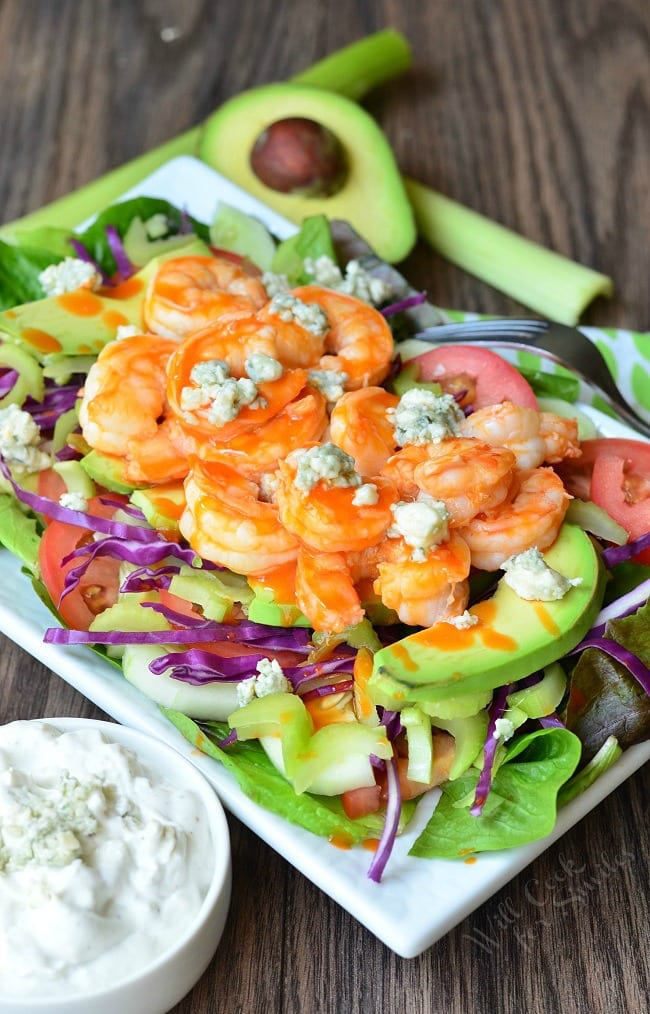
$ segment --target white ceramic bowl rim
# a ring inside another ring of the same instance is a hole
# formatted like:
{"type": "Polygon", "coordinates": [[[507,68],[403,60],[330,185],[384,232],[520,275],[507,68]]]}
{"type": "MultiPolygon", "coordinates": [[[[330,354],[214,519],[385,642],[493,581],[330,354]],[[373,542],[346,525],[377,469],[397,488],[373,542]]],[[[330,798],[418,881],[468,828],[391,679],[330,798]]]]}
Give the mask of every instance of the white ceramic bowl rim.
{"type": "Polygon", "coordinates": [[[196,935],[224,890],[230,889],[230,847],[229,830],[225,813],[215,791],[199,770],[177,751],[164,742],[137,730],[109,721],[69,717],[57,717],[26,720],[34,723],[47,724],[63,731],[78,729],[97,729],[109,739],[134,751],[143,765],[151,770],[152,766],[151,754],[158,752],[164,757],[169,765],[177,767],[188,785],[200,798],[207,817],[212,840],[214,868],[208,889],[198,912],[183,934],[156,958],[133,975],[118,981],[112,986],[91,992],[55,995],[50,998],[16,995],[0,996],[0,1014],[6,1011],[16,1012],[38,1010],[64,1013],[66,1004],[99,1001],[158,971],[196,935]],[[140,757],[138,746],[148,755],[140,757]]]}

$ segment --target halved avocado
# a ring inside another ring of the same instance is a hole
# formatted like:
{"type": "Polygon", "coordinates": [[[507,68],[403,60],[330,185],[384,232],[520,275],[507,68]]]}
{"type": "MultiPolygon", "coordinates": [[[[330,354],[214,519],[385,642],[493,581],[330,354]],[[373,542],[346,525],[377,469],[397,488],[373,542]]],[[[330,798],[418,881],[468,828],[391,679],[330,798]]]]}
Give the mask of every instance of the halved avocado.
{"type": "Polygon", "coordinates": [[[206,121],[199,154],[203,160],[275,210],[298,224],[306,217],[320,214],[349,221],[383,259],[393,262],[403,259],[415,244],[416,230],[413,214],[393,153],[384,134],[370,115],[357,104],[342,96],[312,87],[290,84],[271,84],[242,93],[227,102],[206,121]],[[326,196],[306,196],[302,193],[283,193],[264,184],[251,166],[251,154],[260,136],[273,124],[290,119],[310,120],[322,126],[340,143],[345,167],[345,176],[339,190],[326,196]]]}
{"type": "Polygon", "coordinates": [[[600,558],[588,535],[577,526],[565,524],[553,546],[543,555],[548,565],[568,577],[581,577],[583,582],[557,601],[529,601],[519,598],[502,578],[494,595],[468,610],[479,618],[477,625],[461,630],[448,623],[437,623],[377,652],[367,690],[375,703],[396,711],[412,703],[433,704],[463,695],[481,693],[522,678],[560,658],[577,645],[590,628],[602,602],[604,587],[604,573],[600,558]]]}

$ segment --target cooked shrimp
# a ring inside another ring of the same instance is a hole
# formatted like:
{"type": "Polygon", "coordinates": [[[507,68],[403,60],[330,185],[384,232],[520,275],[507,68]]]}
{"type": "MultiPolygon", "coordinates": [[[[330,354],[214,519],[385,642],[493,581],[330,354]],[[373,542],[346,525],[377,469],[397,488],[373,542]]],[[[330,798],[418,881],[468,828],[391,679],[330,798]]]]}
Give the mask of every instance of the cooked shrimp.
{"type": "Polygon", "coordinates": [[[576,458],[582,454],[578,437],[578,426],[577,419],[561,417],[553,413],[540,412],[539,434],[544,442],[545,448],[544,462],[548,464],[558,463],[568,458],[576,458]]]}
{"type": "Polygon", "coordinates": [[[298,549],[298,540],[280,524],[276,505],[259,500],[259,487],[223,462],[200,462],[195,459],[185,482],[186,506],[179,523],[181,533],[199,556],[241,574],[263,574],[295,559],[298,549]]]}
{"type": "Polygon", "coordinates": [[[331,441],[354,458],[356,467],[361,475],[370,476],[378,474],[396,447],[393,422],[389,411],[399,404],[399,398],[380,387],[371,386],[344,393],[332,410],[330,420],[331,441]]]}
{"type": "MultiPolygon", "coordinates": [[[[226,454],[233,455],[234,466],[245,475],[256,480],[263,474],[275,470],[288,454],[321,438],[327,425],[326,400],[320,392],[306,388],[297,398],[290,402],[272,419],[262,424],[254,430],[237,435],[228,440],[226,454]]],[[[220,457],[220,446],[211,441],[202,445],[198,455],[209,460],[220,457]]]]}
{"type": "Polygon", "coordinates": [[[400,450],[388,460],[380,472],[392,481],[405,496],[416,497],[421,491],[444,503],[450,515],[450,525],[457,527],[466,523],[479,512],[490,510],[505,500],[512,485],[515,455],[506,448],[494,447],[474,438],[450,438],[437,443],[410,445],[400,450]]]}
{"type": "Polygon", "coordinates": [[[106,345],[91,368],[84,387],[79,416],[83,436],[91,447],[101,452],[121,459],[125,472],[125,480],[133,482],[155,482],[182,477],[187,473],[188,465],[185,449],[179,435],[166,419],[166,366],[176,344],[168,340],[146,335],[136,335],[106,345]]]}
{"type": "Polygon", "coordinates": [[[220,316],[240,313],[249,314],[264,305],[268,297],[260,278],[250,275],[239,265],[223,257],[196,256],[175,258],[162,263],[148,285],[143,306],[143,317],[146,328],[155,334],[177,340],[220,316]]]}
{"type": "Polygon", "coordinates": [[[388,374],[393,353],[393,336],[388,324],[380,312],[357,298],[315,285],[307,285],[292,290],[292,295],[306,303],[315,303],[325,311],[329,325],[325,338],[325,354],[320,361],[320,369],[340,371],[347,374],[346,389],[351,390],[370,385],[380,384],[388,374]]]}
{"type": "Polygon", "coordinates": [[[373,589],[386,607],[395,611],[401,621],[410,625],[429,626],[438,621],[462,614],[468,602],[468,576],[470,568],[470,553],[466,543],[457,533],[452,533],[448,540],[429,549],[424,560],[414,561],[412,548],[401,538],[389,538],[361,553],[348,554],[347,560],[355,586],[361,586],[366,579],[373,579],[373,589]]]}
{"type": "Polygon", "coordinates": [[[301,489],[296,485],[297,467],[295,455],[281,463],[277,473],[278,485],[275,495],[282,524],[312,550],[335,553],[363,549],[372,545],[380,540],[392,522],[391,506],[398,500],[397,490],[384,478],[372,480],[376,490],[376,503],[358,503],[359,485],[334,485],[319,480],[311,489],[301,489]]]}
{"type": "Polygon", "coordinates": [[[275,347],[271,334],[251,324],[250,318],[226,323],[210,325],[186,337],[175,349],[167,368],[167,393],[170,409],[182,428],[203,439],[223,443],[242,433],[250,432],[276,415],[306,387],[307,371],[300,369],[284,369],[275,359],[275,347]],[[224,419],[215,410],[214,396],[220,396],[219,385],[229,376],[228,384],[244,383],[248,385],[248,399],[231,413],[229,401],[224,401],[224,419]],[[248,360],[255,353],[260,353],[272,359],[280,371],[277,379],[254,383],[245,379],[248,360]],[[196,377],[199,366],[208,367],[206,373],[215,375],[204,388],[204,379],[196,377]],[[230,324],[244,326],[230,328],[230,324]]]}
{"type": "Polygon", "coordinates": [[[460,427],[463,436],[478,438],[493,447],[506,447],[515,454],[518,467],[522,469],[536,468],[543,462],[546,449],[544,441],[539,432],[539,413],[533,409],[515,405],[507,400],[501,403],[487,406],[474,412],[461,422],[460,427]]]}
{"type": "Polygon", "coordinates": [[[255,314],[258,330],[261,322],[263,326],[273,331],[277,358],[287,366],[304,367],[316,367],[325,349],[325,335],[304,326],[296,319],[290,320],[280,316],[274,309],[274,301],[270,300],[255,314]]]}
{"type": "Polygon", "coordinates": [[[472,564],[482,570],[489,571],[497,570],[506,559],[534,547],[544,550],[553,544],[566,514],[570,497],[566,491],[561,480],[551,468],[537,468],[520,472],[516,478],[514,495],[495,509],[478,515],[471,520],[468,525],[460,528],[459,532],[470,548],[472,564]]]}
{"type": "Polygon", "coordinates": [[[344,553],[314,553],[302,546],[298,553],[296,573],[296,603],[316,631],[339,632],[360,622],[364,616],[357,591],[355,590],[344,553]]]}

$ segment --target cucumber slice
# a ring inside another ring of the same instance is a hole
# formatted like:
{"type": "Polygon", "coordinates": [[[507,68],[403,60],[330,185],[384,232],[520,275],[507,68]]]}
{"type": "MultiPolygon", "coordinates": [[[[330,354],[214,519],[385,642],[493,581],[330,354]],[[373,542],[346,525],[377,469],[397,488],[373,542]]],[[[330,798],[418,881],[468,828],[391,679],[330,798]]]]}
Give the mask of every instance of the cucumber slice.
{"type": "Polygon", "coordinates": [[[213,246],[248,258],[263,271],[270,269],[275,253],[276,245],[271,235],[262,222],[223,202],[219,202],[214,220],[210,228],[210,240],[213,246]]]}

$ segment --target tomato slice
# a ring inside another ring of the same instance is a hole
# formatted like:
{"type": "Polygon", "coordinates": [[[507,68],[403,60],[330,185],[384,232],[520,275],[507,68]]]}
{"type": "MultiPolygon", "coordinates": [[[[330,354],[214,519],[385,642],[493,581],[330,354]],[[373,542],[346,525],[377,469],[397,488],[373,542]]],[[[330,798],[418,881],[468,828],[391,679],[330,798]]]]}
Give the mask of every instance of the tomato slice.
{"type": "Polygon", "coordinates": [[[438,381],[445,377],[448,381],[461,374],[468,374],[475,382],[475,394],[472,405],[475,410],[507,400],[519,405],[537,410],[538,406],[534,392],[528,383],[513,366],[496,353],[486,349],[460,345],[445,345],[420,355],[409,361],[418,365],[421,380],[429,382],[438,381]]]}
{"type": "Polygon", "coordinates": [[[378,783],[374,785],[347,790],[341,794],[341,799],[344,810],[348,818],[353,820],[377,812],[382,804],[381,798],[382,788],[378,783]]]}
{"type": "MultiPolygon", "coordinates": [[[[81,562],[82,557],[63,564],[62,560],[72,551],[92,540],[92,532],[77,526],[54,520],[49,523],[42,537],[39,548],[39,565],[43,582],[53,602],[65,623],[74,629],[87,630],[95,616],[117,601],[120,561],[107,557],[96,558],[91,563],[76,589],[70,593],[59,603],[67,573],[81,562]]],[[[89,500],[89,514],[110,518],[115,514],[115,507],[101,503],[99,497],[89,500]]],[[[112,494],[110,499],[126,502],[125,498],[112,494]]]]}
{"type": "MultiPolygon", "coordinates": [[[[38,495],[45,497],[57,503],[59,498],[67,489],[66,484],[59,474],[55,472],[51,467],[40,472],[38,476],[37,489],[38,495]]],[[[43,515],[44,522],[47,526],[52,522],[50,517],[43,515]]]]}

